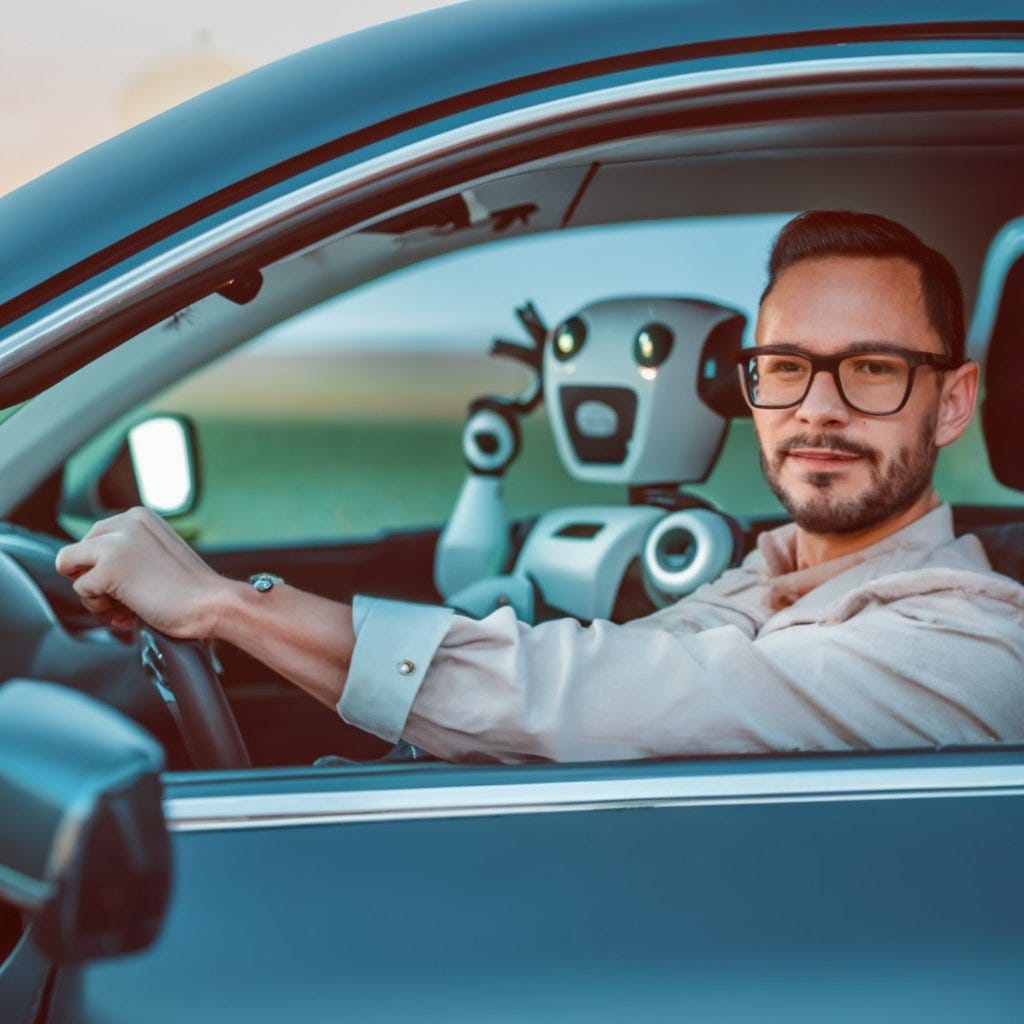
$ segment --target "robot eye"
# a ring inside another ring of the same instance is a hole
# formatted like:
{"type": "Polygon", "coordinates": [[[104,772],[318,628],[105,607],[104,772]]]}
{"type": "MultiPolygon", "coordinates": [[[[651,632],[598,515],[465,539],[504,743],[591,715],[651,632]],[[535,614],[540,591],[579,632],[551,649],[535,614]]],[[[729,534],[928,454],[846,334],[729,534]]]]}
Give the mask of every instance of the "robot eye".
{"type": "Polygon", "coordinates": [[[583,346],[586,336],[586,327],[583,321],[577,317],[572,317],[556,330],[553,341],[553,351],[556,358],[562,361],[568,360],[575,356],[583,346]]]}
{"type": "Polygon", "coordinates": [[[634,359],[641,368],[655,368],[661,365],[669,356],[673,343],[673,335],[670,329],[663,324],[655,322],[646,325],[639,330],[634,339],[633,346],[634,359]]]}

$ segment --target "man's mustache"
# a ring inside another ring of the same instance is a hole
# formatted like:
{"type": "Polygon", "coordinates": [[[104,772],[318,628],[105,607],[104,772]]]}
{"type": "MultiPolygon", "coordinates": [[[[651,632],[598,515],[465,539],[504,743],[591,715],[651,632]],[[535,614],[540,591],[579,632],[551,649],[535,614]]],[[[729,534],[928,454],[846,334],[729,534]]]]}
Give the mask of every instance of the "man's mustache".
{"type": "Polygon", "coordinates": [[[794,449],[805,448],[834,451],[840,453],[866,458],[872,461],[876,461],[877,453],[874,449],[857,443],[838,435],[820,433],[816,435],[806,434],[794,435],[780,442],[775,448],[778,455],[786,454],[794,449]]]}

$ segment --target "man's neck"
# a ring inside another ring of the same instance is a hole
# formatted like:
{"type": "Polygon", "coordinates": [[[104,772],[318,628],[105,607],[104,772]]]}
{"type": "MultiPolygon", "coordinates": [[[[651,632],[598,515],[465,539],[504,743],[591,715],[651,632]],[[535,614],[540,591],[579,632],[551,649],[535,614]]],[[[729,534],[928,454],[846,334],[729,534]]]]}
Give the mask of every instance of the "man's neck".
{"type": "Polygon", "coordinates": [[[930,486],[912,506],[880,524],[858,532],[838,534],[814,534],[797,527],[796,550],[798,569],[808,568],[830,560],[852,554],[869,546],[902,529],[939,505],[941,500],[930,486]]]}

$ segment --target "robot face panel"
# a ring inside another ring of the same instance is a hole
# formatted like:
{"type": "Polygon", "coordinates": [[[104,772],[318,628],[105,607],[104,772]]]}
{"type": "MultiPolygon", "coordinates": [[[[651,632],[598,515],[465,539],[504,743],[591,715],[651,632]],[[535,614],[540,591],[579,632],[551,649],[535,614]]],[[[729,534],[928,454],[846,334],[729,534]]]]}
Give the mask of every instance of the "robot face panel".
{"type": "Polygon", "coordinates": [[[558,325],[551,333],[545,349],[543,373],[545,398],[560,456],[570,474],[582,481],[639,485],[703,480],[712,469],[728,420],[708,404],[725,386],[733,386],[736,372],[728,354],[740,347],[745,317],[735,310],[698,299],[639,297],[594,302],[558,325]]]}

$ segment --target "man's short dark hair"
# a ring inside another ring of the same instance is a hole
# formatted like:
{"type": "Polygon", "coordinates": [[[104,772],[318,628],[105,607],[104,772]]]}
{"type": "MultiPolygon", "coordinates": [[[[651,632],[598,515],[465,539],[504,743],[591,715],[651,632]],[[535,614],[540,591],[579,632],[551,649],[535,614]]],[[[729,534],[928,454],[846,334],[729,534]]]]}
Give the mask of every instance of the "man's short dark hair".
{"type": "Polygon", "coordinates": [[[963,294],[957,273],[947,258],[921,241],[915,234],[901,224],[879,215],[850,211],[808,211],[797,216],[786,224],[778,235],[769,260],[769,281],[761,300],[762,304],[771,292],[780,274],[794,264],[805,259],[835,256],[890,258],[904,258],[918,267],[925,307],[932,325],[954,365],[960,365],[965,359],[965,335],[963,294]]]}

